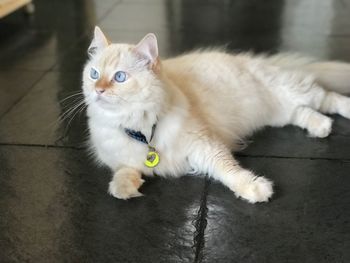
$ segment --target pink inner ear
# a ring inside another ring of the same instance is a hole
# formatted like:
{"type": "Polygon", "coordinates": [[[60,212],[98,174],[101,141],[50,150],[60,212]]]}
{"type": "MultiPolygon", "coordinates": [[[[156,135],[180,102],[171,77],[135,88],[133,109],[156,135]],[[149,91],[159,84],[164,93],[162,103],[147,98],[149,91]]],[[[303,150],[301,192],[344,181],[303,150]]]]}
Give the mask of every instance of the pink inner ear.
{"type": "Polygon", "coordinates": [[[97,25],[94,30],[94,37],[88,49],[88,53],[91,55],[95,54],[98,50],[102,50],[104,48],[109,45],[107,38],[105,36],[101,30],[97,25]]]}
{"type": "Polygon", "coordinates": [[[150,33],[151,34],[147,34],[136,46],[134,50],[139,54],[144,57],[148,59],[152,63],[157,60],[158,54],[158,49],[157,40],[155,35],[150,33]]]}

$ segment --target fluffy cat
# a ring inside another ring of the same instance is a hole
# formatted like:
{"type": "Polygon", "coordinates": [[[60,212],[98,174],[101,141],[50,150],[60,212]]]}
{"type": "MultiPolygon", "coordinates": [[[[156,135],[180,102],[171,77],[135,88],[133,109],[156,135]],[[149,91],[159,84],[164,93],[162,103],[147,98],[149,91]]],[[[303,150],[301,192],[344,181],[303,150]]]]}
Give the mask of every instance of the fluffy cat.
{"type": "Polygon", "coordinates": [[[290,124],[306,129],[312,137],[326,137],[331,133],[332,119],[322,113],[336,113],[350,119],[350,99],[333,91],[346,92],[350,85],[350,64],[336,62],[318,62],[291,55],[280,55],[269,57],[255,57],[248,54],[234,55],[218,51],[200,51],[165,60],[159,60],[156,36],[152,34],[146,35],[137,45],[123,44],[110,44],[100,29],[96,26],[93,39],[88,51],[90,57],[85,66],[83,74],[83,90],[87,111],[92,149],[98,160],[112,169],[114,173],[113,178],[109,185],[109,193],[117,198],[126,199],[143,195],[138,190],[144,181],[140,175],[180,176],[186,174],[207,175],[221,182],[233,191],[235,195],[252,203],[268,201],[273,193],[273,183],[264,177],[260,177],[241,167],[230,152],[236,150],[244,137],[265,126],[281,127],[290,124]],[[144,162],[150,150],[159,155],[160,161],[155,167],[147,167],[144,162]],[[144,142],[140,141],[140,137],[145,138],[144,142]]]}

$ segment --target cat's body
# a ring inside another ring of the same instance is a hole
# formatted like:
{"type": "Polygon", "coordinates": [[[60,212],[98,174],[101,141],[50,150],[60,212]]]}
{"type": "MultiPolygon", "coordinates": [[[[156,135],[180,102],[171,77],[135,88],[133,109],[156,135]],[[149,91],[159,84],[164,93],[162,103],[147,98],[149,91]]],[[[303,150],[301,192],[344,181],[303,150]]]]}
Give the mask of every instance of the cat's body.
{"type": "MultiPolygon", "coordinates": [[[[124,199],[141,195],[137,190],[142,184],[141,173],[146,175],[177,176],[191,173],[206,174],[222,182],[238,195],[252,203],[266,201],[272,196],[272,182],[262,177],[257,177],[249,171],[241,168],[231,155],[231,150],[237,150],[237,145],[242,139],[256,130],[267,125],[280,127],[290,123],[307,129],[312,136],[325,137],[329,135],[332,122],[330,118],[320,113],[338,113],[350,119],[350,99],[336,93],[324,90],[318,83],[328,81],[329,72],[320,77],[315,72],[327,64],[315,64],[308,60],[300,59],[299,63],[287,63],[293,56],[255,57],[248,54],[233,55],[218,51],[208,51],[196,52],[159,62],[155,37],[150,34],[136,46],[109,44],[100,31],[96,29],[92,45],[93,51],[84,71],[84,92],[88,106],[89,125],[93,150],[100,161],[110,167],[115,173],[109,189],[110,193],[116,197],[124,199]],[[148,146],[126,135],[125,128],[142,132],[148,140],[154,135],[150,143],[160,155],[160,163],[151,169],[143,164],[149,150],[148,146]],[[113,76],[118,69],[127,72],[128,79],[121,82],[113,82],[113,76]],[[92,67],[100,72],[97,79],[88,78],[92,67]],[[154,124],[156,128],[153,135],[152,128],[154,124]]],[[[350,66],[343,63],[332,63],[326,68],[340,68],[350,74],[350,66]]],[[[344,83],[337,83],[338,89],[344,89],[344,83]]]]}

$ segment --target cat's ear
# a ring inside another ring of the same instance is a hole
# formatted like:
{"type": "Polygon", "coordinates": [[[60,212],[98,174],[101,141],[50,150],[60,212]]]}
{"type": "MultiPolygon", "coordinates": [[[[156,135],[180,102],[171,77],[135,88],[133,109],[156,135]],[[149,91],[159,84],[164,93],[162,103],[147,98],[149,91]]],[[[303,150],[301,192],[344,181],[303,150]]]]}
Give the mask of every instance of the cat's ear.
{"type": "Polygon", "coordinates": [[[157,40],[156,36],[152,33],[149,33],[135,46],[134,51],[139,55],[147,59],[150,63],[154,63],[157,60],[158,56],[158,49],[157,40]]]}
{"type": "Polygon", "coordinates": [[[91,57],[97,53],[99,51],[100,51],[109,45],[109,43],[107,39],[101,30],[98,26],[95,26],[94,33],[94,37],[88,49],[88,53],[89,57],[91,57]]]}

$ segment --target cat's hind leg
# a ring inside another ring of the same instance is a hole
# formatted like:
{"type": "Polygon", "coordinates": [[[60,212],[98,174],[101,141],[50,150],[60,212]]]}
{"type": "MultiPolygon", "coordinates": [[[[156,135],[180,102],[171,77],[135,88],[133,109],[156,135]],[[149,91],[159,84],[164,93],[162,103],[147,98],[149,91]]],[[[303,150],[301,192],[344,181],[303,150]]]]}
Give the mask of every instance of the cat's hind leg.
{"type": "Polygon", "coordinates": [[[324,95],[323,99],[320,105],[320,111],[324,113],[337,114],[338,114],[346,118],[350,119],[350,98],[335,92],[330,92],[326,91],[324,95]]]}
{"type": "Polygon", "coordinates": [[[332,119],[322,114],[322,113],[331,114],[338,114],[346,118],[350,119],[350,98],[334,92],[326,90],[313,81],[309,82],[305,81],[304,86],[300,86],[300,92],[297,93],[295,98],[299,101],[300,105],[295,108],[291,116],[291,123],[302,128],[307,129],[310,135],[314,137],[319,137],[321,138],[326,137],[331,133],[332,119]]]}
{"type": "Polygon", "coordinates": [[[330,133],[332,129],[332,119],[316,111],[309,107],[303,106],[301,106],[297,108],[292,116],[292,124],[298,126],[307,130],[309,134],[313,137],[317,137],[322,138],[327,137],[330,133]]]}

